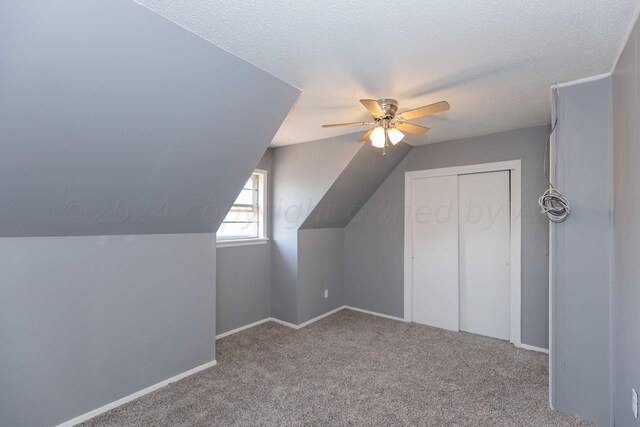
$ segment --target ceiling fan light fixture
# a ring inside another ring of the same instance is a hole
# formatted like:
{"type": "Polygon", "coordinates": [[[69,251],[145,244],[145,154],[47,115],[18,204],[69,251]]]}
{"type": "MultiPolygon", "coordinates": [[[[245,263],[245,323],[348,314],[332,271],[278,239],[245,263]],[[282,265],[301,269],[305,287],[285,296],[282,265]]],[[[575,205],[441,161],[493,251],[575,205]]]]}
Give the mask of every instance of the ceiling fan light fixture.
{"type": "Polygon", "coordinates": [[[385,155],[387,146],[396,145],[405,138],[405,133],[419,135],[425,135],[430,129],[427,127],[415,124],[408,121],[417,118],[435,114],[449,110],[450,106],[448,102],[442,101],[416,108],[397,114],[398,104],[396,100],[388,98],[376,99],[361,99],[360,102],[367,110],[371,115],[373,121],[365,122],[357,122],[330,124],[321,125],[327,128],[346,126],[364,126],[375,125],[359,137],[358,142],[370,140],[373,147],[382,149],[382,154],[385,155]]]}
{"type": "Polygon", "coordinates": [[[404,134],[399,130],[395,128],[389,128],[387,132],[389,139],[394,146],[398,143],[404,138],[404,134]]]}
{"type": "Polygon", "coordinates": [[[370,138],[372,145],[373,146],[377,148],[383,148],[385,145],[386,140],[385,135],[385,130],[382,126],[377,126],[373,131],[370,136],[370,138]]]}

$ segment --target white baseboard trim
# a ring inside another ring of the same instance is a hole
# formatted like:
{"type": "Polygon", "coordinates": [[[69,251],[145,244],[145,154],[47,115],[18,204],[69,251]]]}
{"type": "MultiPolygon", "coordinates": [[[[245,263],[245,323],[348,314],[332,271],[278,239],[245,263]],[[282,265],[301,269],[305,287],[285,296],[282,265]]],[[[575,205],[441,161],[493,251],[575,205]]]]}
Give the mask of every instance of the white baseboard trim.
{"type": "Polygon", "coordinates": [[[344,308],[345,307],[341,306],[314,318],[304,322],[296,326],[296,329],[300,329],[311,324],[316,322],[324,318],[336,313],[344,308]]]}
{"type": "Polygon", "coordinates": [[[276,318],[269,318],[269,320],[284,326],[286,326],[293,329],[299,329],[299,326],[276,318]]]}
{"type": "Polygon", "coordinates": [[[521,343],[518,347],[523,349],[528,350],[535,351],[547,354],[549,354],[549,350],[547,349],[542,348],[521,343]]]}
{"type": "Polygon", "coordinates": [[[113,402],[98,408],[60,424],[56,427],[71,427],[75,425],[88,420],[108,411],[138,398],[142,396],[157,390],[170,384],[208,368],[215,366],[218,363],[214,360],[204,364],[150,386],[113,402]]]}
{"type": "MultiPolygon", "coordinates": [[[[221,335],[227,336],[245,329],[258,325],[267,321],[271,321],[297,330],[305,327],[324,318],[336,313],[342,310],[346,309],[355,311],[376,316],[407,323],[408,321],[402,318],[371,311],[345,305],[329,311],[321,315],[297,325],[275,318],[267,318],[253,324],[250,324],[245,326],[221,335]]],[[[222,337],[220,335],[216,338],[222,337]]]]}
{"type": "Polygon", "coordinates": [[[275,318],[270,318],[270,320],[280,324],[297,330],[309,325],[333,314],[343,309],[344,305],[314,318],[297,325],[275,318]]]}
{"type": "Polygon", "coordinates": [[[274,319],[268,317],[253,323],[245,325],[240,327],[220,334],[216,336],[216,340],[219,339],[223,338],[236,333],[253,327],[269,321],[274,319]]]}
{"type": "Polygon", "coordinates": [[[376,312],[372,311],[345,305],[341,308],[359,312],[367,314],[385,318],[402,322],[409,323],[408,321],[403,318],[401,318],[389,315],[376,312]]]}

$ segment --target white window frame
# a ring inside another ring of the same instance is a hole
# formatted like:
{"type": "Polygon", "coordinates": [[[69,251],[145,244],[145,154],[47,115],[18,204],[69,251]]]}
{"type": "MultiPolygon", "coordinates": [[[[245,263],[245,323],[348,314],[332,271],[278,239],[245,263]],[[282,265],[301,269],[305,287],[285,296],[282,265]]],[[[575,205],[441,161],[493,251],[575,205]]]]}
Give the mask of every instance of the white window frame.
{"type": "Polygon", "coordinates": [[[268,174],[268,170],[259,169],[255,169],[251,175],[255,174],[260,176],[258,184],[258,190],[260,211],[258,225],[258,238],[247,238],[231,239],[217,240],[217,247],[228,247],[250,245],[265,244],[269,241],[267,221],[268,217],[267,213],[269,208],[267,204],[268,174]]]}

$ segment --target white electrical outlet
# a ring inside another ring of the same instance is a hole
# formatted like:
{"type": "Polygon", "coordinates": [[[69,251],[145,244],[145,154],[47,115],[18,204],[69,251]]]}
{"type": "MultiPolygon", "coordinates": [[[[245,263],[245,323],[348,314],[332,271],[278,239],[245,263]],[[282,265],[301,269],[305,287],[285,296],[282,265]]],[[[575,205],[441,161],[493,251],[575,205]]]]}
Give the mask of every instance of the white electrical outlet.
{"type": "Polygon", "coordinates": [[[635,418],[638,418],[638,395],[635,389],[632,389],[632,411],[635,418]]]}
{"type": "Polygon", "coordinates": [[[324,297],[325,299],[328,298],[328,291],[326,288],[324,291],[324,297]]]}

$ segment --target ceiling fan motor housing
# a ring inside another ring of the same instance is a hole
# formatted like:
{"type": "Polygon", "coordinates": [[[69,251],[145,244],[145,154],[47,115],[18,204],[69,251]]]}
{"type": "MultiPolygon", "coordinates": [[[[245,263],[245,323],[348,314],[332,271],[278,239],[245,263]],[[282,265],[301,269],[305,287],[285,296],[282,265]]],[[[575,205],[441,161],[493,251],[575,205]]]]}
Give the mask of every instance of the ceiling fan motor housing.
{"type": "Polygon", "coordinates": [[[378,103],[385,114],[387,118],[394,118],[398,108],[398,102],[393,99],[383,98],[378,100],[378,103]]]}

